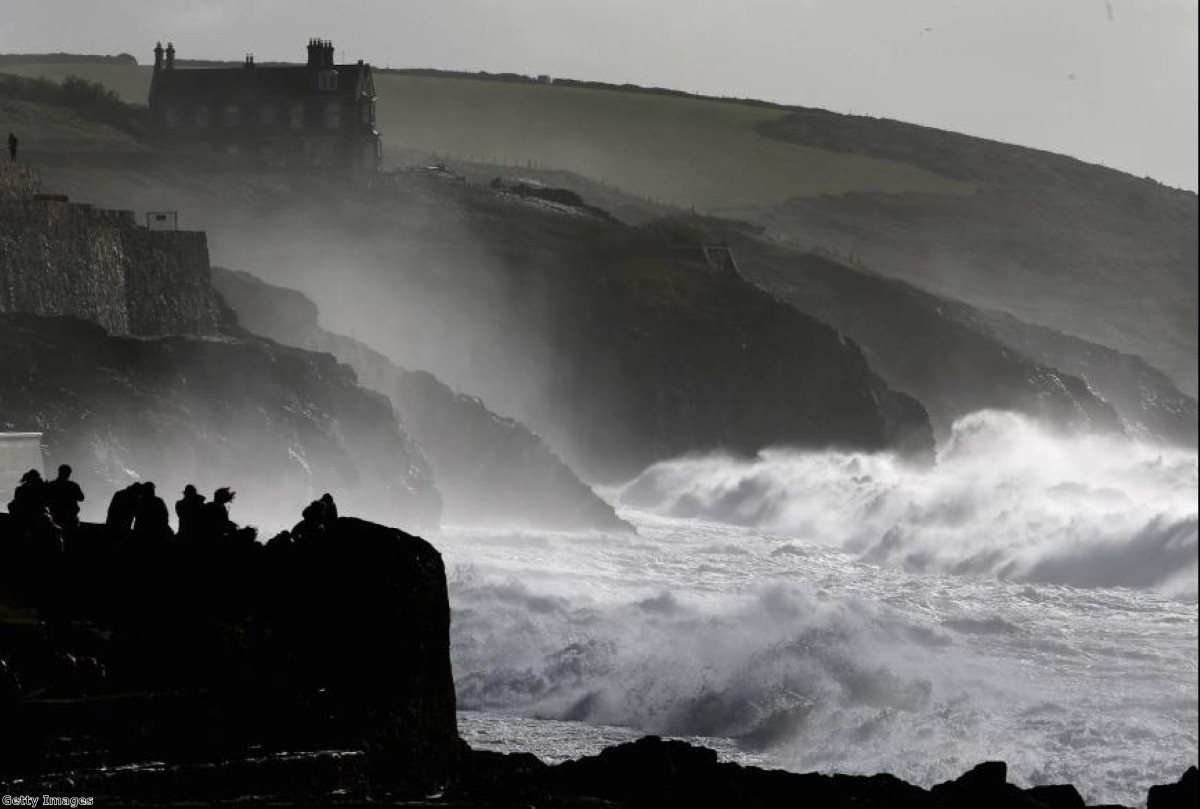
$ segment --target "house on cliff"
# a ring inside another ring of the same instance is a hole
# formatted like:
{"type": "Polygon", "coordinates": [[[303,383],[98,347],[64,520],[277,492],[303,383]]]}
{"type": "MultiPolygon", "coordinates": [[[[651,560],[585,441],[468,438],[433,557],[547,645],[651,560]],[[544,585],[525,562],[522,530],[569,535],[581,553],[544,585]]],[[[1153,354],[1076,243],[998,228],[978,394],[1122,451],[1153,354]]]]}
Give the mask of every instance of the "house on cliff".
{"type": "Polygon", "coordinates": [[[334,64],[334,45],[326,40],[309,40],[305,65],[258,66],[248,54],[243,66],[230,68],[176,67],[174,44],[157,45],[149,101],[152,130],[162,148],[196,150],[217,154],[236,163],[274,167],[305,167],[374,172],[380,165],[380,136],[376,129],[376,99],[371,67],[360,60],[354,64],[334,64]]]}

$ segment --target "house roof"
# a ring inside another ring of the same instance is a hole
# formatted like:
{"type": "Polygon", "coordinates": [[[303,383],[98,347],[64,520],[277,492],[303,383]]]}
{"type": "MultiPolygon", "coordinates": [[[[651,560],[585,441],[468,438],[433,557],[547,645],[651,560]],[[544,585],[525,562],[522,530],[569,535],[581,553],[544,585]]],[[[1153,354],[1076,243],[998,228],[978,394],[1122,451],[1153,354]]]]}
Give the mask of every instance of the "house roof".
{"type": "Polygon", "coordinates": [[[359,63],[336,65],[326,68],[303,65],[291,66],[247,66],[227,68],[173,68],[156,71],[151,86],[151,103],[159,100],[226,103],[263,98],[285,98],[306,99],[318,93],[323,96],[355,96],[362,92],[373,92],[370,82],[368,65],[359,63]],[[336,89],[318,91],[318,76],[328,70],[334,70],[339,74],[336,89]]]}

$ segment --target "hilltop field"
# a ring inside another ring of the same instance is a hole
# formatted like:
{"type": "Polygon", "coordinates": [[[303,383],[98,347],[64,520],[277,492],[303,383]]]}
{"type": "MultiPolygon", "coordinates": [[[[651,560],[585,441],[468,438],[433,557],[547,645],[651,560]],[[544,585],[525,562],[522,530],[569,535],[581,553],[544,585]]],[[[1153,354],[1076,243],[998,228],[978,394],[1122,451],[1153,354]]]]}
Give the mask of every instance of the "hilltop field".
{"type": "MultiPolygon", "coordinates": [[[[385,136],[385,163],[405,163],[414,153],[461,161],[550,167],[601,180],[636,195],[675,205],[710,210],[736,206],[779,203],[793,197],[854,192],[967,194],[972,186],[898,161],[828,151],[761,136],[755,128],[784,118],[787,110],[688,97],[627,92],[616,90],[375,71],[379,129],[385,136]]],[[[4,65],[3,72],[59,81],[73,74],[105,84],[129,103],[146,104],[152,70],[148,65],[62,64],[4,65]]]]}
{"type": "MultiPolygon", "coordinates": [[[[551,179],[604,206],[619,198],[622,218],[659,215],[670,208],[744,220],[781,244],[827,249],[879,274],[916,284],[929,292],[992,309],[1145,359],[1167,373],[1190,396],[1197,392],[1197,196],[1056,154],[886,120],[667,92],[563,82],[547,85],[511,77],[376,70],[378,109],[388,167],[436,159],[481,175],[551,179]]],[[[0,64],[0,72],[59,80],[74,74],[106,85],[127,101],[144,105],[152,71],[147,65],[59,62],[0,64]]],[[[53,153],[67,148],[72,135],[66,122],[32,121],[13,115],[30,153],[64,165],[53,153]]],[[[106,131],[107,149],[134,153],[143,147],[126,134],[106,131]]],[[[79,152],[98,151],[81,136],[79,152]]]]}

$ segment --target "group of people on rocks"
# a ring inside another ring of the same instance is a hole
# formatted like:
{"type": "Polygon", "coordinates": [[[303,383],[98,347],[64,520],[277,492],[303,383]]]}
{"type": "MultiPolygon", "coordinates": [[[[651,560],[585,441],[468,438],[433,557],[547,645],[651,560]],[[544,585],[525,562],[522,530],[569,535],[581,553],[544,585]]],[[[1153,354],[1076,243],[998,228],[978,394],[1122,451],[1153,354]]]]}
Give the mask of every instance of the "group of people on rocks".
{"type": "Polygon", "coordinates": [[[158,496],[154,482],[135,482],[113,494],[107,513],[105,523],[109,530],[121,534],[126,534],[140,540],[155,541],[177,536],[183,540],[201,536],[220,537],[236,532],[240,527],[229,518],[229,506],[236,494],[231,488],[223,487],[216,490],[210,502],[191,484],[185,486],[181,499],[175,503],[178,531],[172,532],[166,503],[158,496]]]}
{"type": "Polygon", "coordinates": [[[42,530],[69,530],[78,526],[79,520],[80,504],[85,498],[80,486],[70,479],[73,469],[65,464],[59,467],[57,478],[46,482],[36,469],[31,469],[23,475],[12,500],[8,505],[8,512],[20,523],[42,530]]]}
{"type": "MultiPolygon", "coordinates": [[[[105,525],[111,534],[130,537],[138,544],[154,544],[176,537],[181,540],[234,538],[254,540],[258,533],[253,527],[241,527],[229,517],[229,509],[237,493],[229,487],[217,488],[210,501],[192,484],[187,484],[174,506],[178,529],[172,532],[167,505],[158,494],[154,482],[140,481],[114,492],[107,510],[105,525]]],[[[35,468],[23,475],[7,508],[17,527],[35,536],[47,536],[59,539],[79,529],[80,503],[86,499],[79,485],[71,479],[72,468],[63,463],[55,480],[46,481],[35,468]]],[[[303,509],[301,521],[289,532],[284,532],[276,538],[286,542],[315,538],[327,530],[338,517],[337,506],[329,492],[303,509]]]]}

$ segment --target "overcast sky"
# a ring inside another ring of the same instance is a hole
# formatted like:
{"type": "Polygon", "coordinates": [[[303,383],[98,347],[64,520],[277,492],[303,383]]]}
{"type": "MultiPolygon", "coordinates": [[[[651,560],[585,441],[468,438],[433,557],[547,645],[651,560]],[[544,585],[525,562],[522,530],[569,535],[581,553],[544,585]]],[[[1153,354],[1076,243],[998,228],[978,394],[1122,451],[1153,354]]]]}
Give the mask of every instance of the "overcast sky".
{"type": "Polygon", "coordinates": [[[346,60],[364,59],[379,66],[505,71],[665,86],[710,94],[738,95],[901,119],[1061,152],[1193,190],[1197,189],[1197,1],[1193,0],[55,0],[53,0],[3,0],[0,52],[131,52],[145,63],[156,39],[174,40],[180,57],[240,59],[249,50],[260,60],[302,60],[309,36],[329,37],[346,60]]]}

